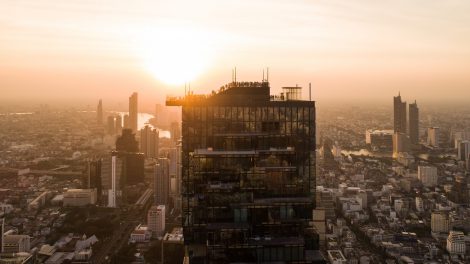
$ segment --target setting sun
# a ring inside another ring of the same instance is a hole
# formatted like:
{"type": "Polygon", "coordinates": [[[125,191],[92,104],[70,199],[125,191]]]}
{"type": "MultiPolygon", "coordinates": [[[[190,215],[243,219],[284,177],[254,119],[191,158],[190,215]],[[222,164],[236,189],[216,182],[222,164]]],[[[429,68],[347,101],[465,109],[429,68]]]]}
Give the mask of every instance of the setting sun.
{"type": "Polygon", "coordinates": [[[200,32],[195,29],[181,28],[169,28],[146,29],[132,40],[132,46],[141,63],[145,70],[151,74],[157,79],[170,85],[179,85],[191,81],[206,70],[214,55],[214,51],[212,45],[210,36],[204,32],[200,32]]]}

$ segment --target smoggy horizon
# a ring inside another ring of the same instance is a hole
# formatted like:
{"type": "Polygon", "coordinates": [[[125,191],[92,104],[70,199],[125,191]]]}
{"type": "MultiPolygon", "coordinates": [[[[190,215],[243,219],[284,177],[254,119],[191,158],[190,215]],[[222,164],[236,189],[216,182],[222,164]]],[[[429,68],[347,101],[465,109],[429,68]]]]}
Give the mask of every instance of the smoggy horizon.
{"type": "Polygon", "coordinates": [[[185,82],[190,82],[194,93],[208,93],[231,81],[231,69],[237,66],[237,81],[262,81],[264,68],[269,67],[269,79],[273,94],[279,93],[282,86],[298,85],[304,87],[303,96],[308,97],[308,83],[312,83],[312,99],[321,103],[340,102],[390,104],[391,98],[399,92],[408,103],[417,100],[419,104],[463,104],[470,96],[470,76],[467,69],[470,65],[469,3],[461,1],[404,1],[380,2],[365,0],[352,3],[348,1],[292,1],[288,2],[268,1],[229,1],[219,6],[213,1],[134,1],[123,5],[110,1],[89,1],[67,2],[46,0],[42,1],[0,1],[0,9],[4,11],[0,23],[0,78],[1,102],[13,105],[32,104],[95,105],[100,97],[111,105],[126,107],[128,95],[135,91],[139,93],[141,105],[150,110],[155,103],[163,103],[166,95],[183,95],[185,82]]]}

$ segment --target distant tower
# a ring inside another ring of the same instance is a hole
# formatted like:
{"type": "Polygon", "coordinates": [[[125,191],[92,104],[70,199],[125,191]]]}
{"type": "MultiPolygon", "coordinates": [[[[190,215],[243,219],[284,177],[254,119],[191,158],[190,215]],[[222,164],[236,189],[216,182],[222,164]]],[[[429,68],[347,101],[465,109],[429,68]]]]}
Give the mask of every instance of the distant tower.
{"type": "Polygon", "coordinates": [[[394,132],[398,132],[405,133],[407,132],[406,116],[407,118],[406,111],[406,102],[402,102],[400,94],[398,96],[394,97],[394,132]]]}
{"type": "Polygon", "coordinates": [[[138,95],[135,91],[129,98],[129,124],[130,128],[134,133],[137,132],[138,122],[138,95]]]}
{"type": "Polygon", "coordinates": [[[115,125],[115,117],[113,116],[108,116],[107,121],[107,133],[111,135],[114,135],[116,130],[115,125]]]}
{"type": "Polygon", "coordinates": [[[127,113],[125,116],[124,114],[123,121],[123,128],[126,129],[130,129],[129,119],[129,115],[127,113]]]}
{"type": "Polygon", "coordinates": [[[168,205],[170,184],[169,169],[169,160],[166,158],[158,158],[158,163],[155,167],[154,184],[155,205],[168,205]]]}
{"type": "Polygon", "coordinates": [[[144,153],[145,157],[148,158],[158,158],[159,131],[155,129],[152,129],[150,126],[146,125],[145,127],[140,130],[140,149],[142,153],[144,153]]]}
{"type": "Polygon", "coordinates": [[[103,112],[102,101],[100,98],[97,108],[97,123],[98,125],[102,125],[103,123],[103,112]]]}
{"type": "Polygon", "coordinates": [[[180,126],[178,122],[173,122],[172,121],[170,130],[171,134],[171,138],[174,143],[177,143],[179,139],[180,141],[181,135],[181,131],[180,126]]]}
{"type": "Polygon", "coordinates": [[[414,146],[418,145],[419,141],[419,109],[417,105],[416,100],[414,103],[409,105],[409,131],[410,143],[414,146]]]}
{"type": "Polygon", "coordinates": [[[102,178],[101,174],[102,168],[101,170],[102,161],[99,159],[95,160],[89,160],[87,163],[87,167],[88,171],[86,175],[86,178],[83,185],[83,188],[88,189],[95,189],[97,190],[98,198],[97,196],[98,201],[101,201],[102,189],[102,182],[101,184],[102,178]]]}
{"type": "Polygon", "coordinates": [[[108,192],[108,207],[110,207],[114,208],[117,206],[116,201],[117,190],[116,181],[117,183],[116,174],[116,158],[118,158],[114,155],[112,156],[111,175],[111,188],[108,192]]]}
{"type": "Polygon", "coordinates": [[[122,122],[122,118],[121,115],[117,115],[115,119],[115,132],[118,136],[119,135],[122,133],[123,126],[122,122]]]}
{"type": "Polygon", "coordinates": [[[432,147],[439,148],[441,141],[440,143],[440,138],[439,127],[431,127],[427,129],[429,130],[428,131],[427,144],[432,147]]]}

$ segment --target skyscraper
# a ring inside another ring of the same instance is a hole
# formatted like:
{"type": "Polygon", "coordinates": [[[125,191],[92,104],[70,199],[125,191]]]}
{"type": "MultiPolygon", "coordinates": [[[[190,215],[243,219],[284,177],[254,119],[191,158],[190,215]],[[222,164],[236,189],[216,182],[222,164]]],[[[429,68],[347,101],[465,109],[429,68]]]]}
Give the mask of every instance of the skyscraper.
{"type": "Polygon", "coordinates": [[[171,138],[173,142],[177,143],[177,142],[181,137],[181,130],[178,122],[173,122],[172,121],[170,130],[171,134],[171,138]]]}
{"type": "Polygon", "coordinates": [[[300,100],[300,87],[284,89],[285,93],[280,96],[271,96],[269,82],[232,82],[222,87],[218,92],[207,96],[187,95],[183,98],[167,98],[167,106],[182,106],[182,161],[183,231],[190,263],[228,263],[235,262],[266,263],[305,262],[306,253],[318,247],[318,237],[309,226],[315,204],[315,102],[300,100]]]}
{"type": "Polygon", "coordinates": [[[164,205],[168,206],[169,204],[170,185],[169,166],[169,160],[166,158],[159,158],[157,163],[155,167],[154,176],[154,203],[157,205],[164,205]]]}
{"type": "Polygon", "coordinates": [[[121,115],[117,115],[115,119],[115,132],[118,136],[119,135],[122,133],[123,126],[122,122],[122,118],[121,115]]]}
{"type": "Polygon", "coordinates": [[[470,141],[464,140],[466,141],[459,141],[458,144],[458,152],[457,159],[461,161],[466,161],[468,158],[470,154],[470,141]]]}
{"type": "Polygon", "coordinates": [[[398,96],[394,97],[394,131],[396,132],[407,133],[407,127],[406,122],[407,124],[406,106],[406,102],[402,102],[400,94],[398,96]]]}
{"type": "Polygon", "coordinates": [[[100,159],[96,160],[89,160],[87,163],[87,167],[88,171],[83,186],[84,189],[96,189],[97,193],[97,196],[98,204],[101,200],[102,191],[101,172],[101,165],[102,163],[100,159]]]}
{"type": "Polygon", "coordinates": [[[427,144],[432,147],[438,148],[441,142],[440,143],[440,138],[439,127],[430,127],[429,129],[428,127],[427,144]]]}
{"type": "Polygon", "coordinates": [[[138,95],[135,91],[129,98],[129,128],[135,133],[137,132],[138,124],[138,95]]]}
{"type": "MultiPolygon", "coordinates": [[[[109,156],[103,158],[101,164],[101,186],[107,196],[108,201],[107,204],[108,207],[117,207],[121,203],[122,193],[122,182],[123,160],[116,156],[117,154],[116,152],[112,152],[109,156]]],[[[99,197],[102,194],[98,194],[99,197]]]]}
{"type": "Polygon", "coordinates": [[[409,151],[409,139],[405,133],[397,132],[395,132],[393,136],[393,157],[397,158],[400,153],[407,152],[409,151]]]}
{"type": "Polygon", "coordinates": [[[115,117],[111,115],[107,117],[107,133],[110,135],[114,135],[116,130],[115,127],[115,117]]]}
{"type": "Polygon", "coordinates": [[[419,141],[419,109],[417,104],[416,101],[414,103],[409,105],[409,131],[410,143],[414,146],[418,145],[419,141]]]}
{"type": "Polygon", "coordinates": [[[127,114],[125,114],[123,118],[123,128],[126,129],[130,129],[129,119],[129,115],[127,114]]]}
{"type": "Polygon", "coordinates": [[[103,112],[102,101],[100,98],[97,108],[97,124],[101,126],[103,123],[103,112]]]}
{"type": "Polygon", "coordinates": [[[145,157],[148,158],[158,158],[159,133],[157,129],[152,129],[150,126],[146,125],[145,127],[140,130],[140,149],[142,153],[144,153],[145,157]]]}
{"type": "Polygon", "coordinates": [[[149,229],[152,233],[153,238],[154,237],[162,236],[164,235],[165,227],[165,205],[154,205],[148,210],[147,217],[147,224],[149,229]]]}
{"type": "Polygon", "coordinates": [[[139,144],[134,135],[130,129],[123,129],[122,134],[116,141],[116,150],[119,157],[123,159],[125,165],[122,177],[122,186],[133,185],[145,182],[144,181],[144,165],[145,159],[144,154],[139,152],[139,144]]]}

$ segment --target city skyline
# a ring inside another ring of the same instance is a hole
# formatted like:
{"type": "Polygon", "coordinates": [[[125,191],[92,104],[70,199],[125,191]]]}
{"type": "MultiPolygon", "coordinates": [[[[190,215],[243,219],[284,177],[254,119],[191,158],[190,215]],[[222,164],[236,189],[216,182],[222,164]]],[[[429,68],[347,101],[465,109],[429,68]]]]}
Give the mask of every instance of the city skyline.
{"type": "Polygon", "coordinates": [[[402,0],[386,1],[364,0],[252,0],[200,1],[178,0],[98,0],[0,0],[0,193],[0,264],[82,263],[105,264],[198,264],[261,263],[270,264],[421,263],[470,263],[470,26],[470,2],[459,0],[402,0]]]}
{"type": "Polygon", "coordinates": [[[161,2],[139,1],[131,5],[106,2],[95,3],[82,1],[67,3],[50,0],[37,2],[3,0],[0,5],[5,14],[0,22],[1,43],[0,56],[0,71],[3,100],[11,103],[36,102],[42,103],[79,102],[86,104],[97,97],[110,98],[112,102],[123,102],[112,96],[121,97],[133,91],[147,95],[141,103],[148,106],[150,100],[164,102],[164,94],[183,95],[185,81],[190,82],[194,90],[204,94],[226,82],[233,67],[237,67],[239,79],[261,80],[263,68],[270,67],[270,81],[274,91],[284,86],[299,84],[304,87],[312,81],[314,99],[318,101],[343,101],[354,100],[387,102],[387,98],[399,90],[425,104],[439,101],[448,103],[461,102],[470,95],[470,78],[466,72],[470,59],[470,39],[467,33],[469,3],[458,1],[433,2],[425,1],[399,1],[382,3],[366,0],[353,3],[346,1],[297,1],[288,3],[263,1],[237,2],[230,1],[223,5],[215,5],[210,1],[186,2],[161,2]],[[231,13],[239,15],[226,16],[231,13]]]}

